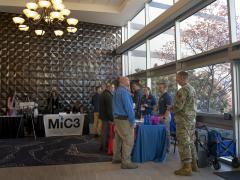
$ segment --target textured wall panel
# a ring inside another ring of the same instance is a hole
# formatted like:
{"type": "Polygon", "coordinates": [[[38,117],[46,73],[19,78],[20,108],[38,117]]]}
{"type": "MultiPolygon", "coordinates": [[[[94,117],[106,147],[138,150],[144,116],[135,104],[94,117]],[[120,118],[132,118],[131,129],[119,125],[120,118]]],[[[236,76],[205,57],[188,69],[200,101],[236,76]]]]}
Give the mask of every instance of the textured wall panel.
{"type": "Polygon", "coordinates": [[[66,106],[72,105],[78,98],[84,105],[89,107],[90,100],[96,86],[98,86],[102,83],[111,81],[121,74],[122,65],[120,56],[115,56],[114,51],[121,43],[121,28],[112,26],[80,22],[78,25],[78,32],[70,35],[66,33],[61,38],[57,37],[52,33],[47,33],[42,37],[37,37],[32,29],[30,32],[20,32],[12,21],[12,18],[16,14],[0,13],[0,109],[5,108],[8,94],[9,91],[16,91],[20,101],[24,99],[24,94],[28,94],[31,100],[38,102],[41,106],[45,105],[48,93],[53,87],[59,90],[61,102],[66,106]]]}

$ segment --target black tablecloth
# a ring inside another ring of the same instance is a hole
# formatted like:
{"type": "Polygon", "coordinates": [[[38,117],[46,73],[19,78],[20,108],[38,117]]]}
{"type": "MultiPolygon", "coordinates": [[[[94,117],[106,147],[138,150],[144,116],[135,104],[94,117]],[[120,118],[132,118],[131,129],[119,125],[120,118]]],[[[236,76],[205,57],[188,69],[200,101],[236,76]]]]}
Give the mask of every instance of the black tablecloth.
{"type": "MultiPolygon", "coordinates": [[[[30,116],[24,115],[22,116],[17,116],[13,117],[5,116],[0,116],[0,139],[15,138],[17,137],[17,133],[20,121],[21,123],[21,125],[19,131],[18,137],[24,137],[24,126],[26,129],[25,136],[28,136],[29,134],[33,135],[32,128],[32,121],[30,116]]],[[[43,115],[41,114],[37,117],[33,118],[35,131],[37,137],[45,137],[45,132],[43,119],[43,115]]],[[[83,135],[89,134],[89,117],[87,116],[85,116],[85,118],[83,130],[83,135]]]]}
{"type": "Polygon", "coordinates": [[[43,115],[41,114],[40,114],[36,117],[34,117],[28,114],[24,114],[23,119],[24,117],[24,125],[26,129],[26,132],[25,132],[27,136],[30,135],[30,136],[35,135],[33,134],[33,130],[32,119],[34,123],[35,134],[36,133],[36,137],[45,137],[45,132],[43,119],[43,115]]]}
{"type": "Polygon", "coordinates": [[[43,115],[41,114],[40,116],[39,114],[37,118],[34,118],[34,122],[35,132],[37,137],[45,137],[45,132],[43,119],[43,115]]]}
{"type": "MultiPolygon", "coordinates": [[[[5,116],[0,116],[0,139],[15,138],[17,137],[18,128],[22,118],[24,117],[20,116],[11,117],[5,116]]],[[[20,126],[18,137],[23,137],[24,135],[24,130],[23,126],[24,125],[20,126]]]]}

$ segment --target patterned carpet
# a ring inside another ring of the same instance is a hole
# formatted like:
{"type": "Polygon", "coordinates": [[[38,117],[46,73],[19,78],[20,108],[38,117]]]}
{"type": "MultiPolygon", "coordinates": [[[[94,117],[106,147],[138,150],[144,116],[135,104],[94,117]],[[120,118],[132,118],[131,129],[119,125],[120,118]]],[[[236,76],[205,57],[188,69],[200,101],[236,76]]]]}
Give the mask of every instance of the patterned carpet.
{"type": "Polygon", "coordinates": [[[36,141],[32,138],[16,139],[12,139],[0,140],[0,167],[13,167],[28,166],[49,165],[72,164],[79,163],[83,163],[102,162],[111,161],[111,157],[106,154],[99,152],[99,145],[98,140],[90,136],[69,136],[65,137],[55,137],[41,138],[36,140],[36,141]]]}

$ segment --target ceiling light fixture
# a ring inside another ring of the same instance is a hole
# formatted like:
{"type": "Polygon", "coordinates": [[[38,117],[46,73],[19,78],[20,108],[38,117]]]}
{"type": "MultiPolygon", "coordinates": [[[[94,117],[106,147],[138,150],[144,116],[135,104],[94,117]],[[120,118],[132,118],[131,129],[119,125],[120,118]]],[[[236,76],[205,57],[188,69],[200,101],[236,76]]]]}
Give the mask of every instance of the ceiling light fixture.
{"type": "Polygon", "coordinates": [[[23,18],[19,17],[13,17],[13,20],[15,24],[23,24],[25,20],[23,18]]]}
{"type": "Polygon", "coordinates": [[[21,25],[18,26],[20,31],[28,31],[29,30],[29,26],[21,24],[21,25]]]}
{"type": "Polygon", "coordinates": [[[54,33],[56,36],[62,36],[63,35],[63,31],[61,30],[55,30],[54,33]]]}
{"type": "Polygon", "coordinates": [[[18,25],[18,29],[22,31],[28,31],[30,25],[30,27],[34,25],[39,25],[44,28],[38,28],[35,32],[37,35],[42,36],[45,34],[45,30],[42,29],[48,27],[50,27],[47,29],[55,29],[57,30],[53,30],[55,35],[57,36],[61,36],[65,33],[63,31],[58,29],[63,29],[65,21],[63,20],[66,20],[67,24],[71,27],[65,27],[68,33],[75,33],[77,30],[76,26],[78,22],[78,20],[74,18],[66,18],[70,15],[71,11],[70,10],[65,8],[65,5],[64,5],[62,0],[35,0],[35,2],[29,2],[26,4],[26,8],[23,10],[23,14],[26,16],[25,19],[21,17],[13,17],[13,22],[18,25]]]}
{"type": "Polygon", "coordinates": [[[43,36],[45,33],[45,31],[40,29],[36,30],[35,31],[36,35],[41,36],[43,36]]]}

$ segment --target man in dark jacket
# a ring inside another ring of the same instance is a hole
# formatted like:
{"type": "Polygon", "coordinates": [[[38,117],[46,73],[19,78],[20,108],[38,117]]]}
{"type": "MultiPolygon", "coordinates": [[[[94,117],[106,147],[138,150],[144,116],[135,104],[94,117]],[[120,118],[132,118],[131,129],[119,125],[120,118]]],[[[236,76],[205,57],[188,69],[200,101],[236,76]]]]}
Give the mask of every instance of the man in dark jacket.
{"type": "Polygon", "coordinates": [[[47,100],[47,107],[48,113],[53,114],[58,114],[59,112],[62,108],[62,107],[59,101],[58,93],[56,89],[53,89],[51,92],[51,93],[47,100]]]}
{"type": "Polygon", "coordinates": [[[107,153],[109,135],[109,121],[113,121],[112,101],[112,93],[114,90],[114,85],[109,83],[106,85],[106,89],[103,92],[100,97],[99,110],[100,118],[102,121],[102,128],[101,139],[101,143],[100,150],[102,150],[107,153]]]}
{"type": "Polygon", "coordinates": [[[136,107],[135,108],[135,117],[138,119],[142,118],[141,117],[141,100],[144,94],[142,87],[141,89],[141,84],[139,82],[136,82],[132,83],[132,90],[134,94],[133,101],[134,102],[136,107]]]}
{"type": "Polygon", "coordinates": [[[94,118],[93,129],[93,133],[96,137],[101,135],[102,123],[102,122],[99,116],[99,106],[100,96],[102,92],[101,88],[100,86],[96,88],[96,92],[92,98],[92,103],[94,110],[94,118]]]}

